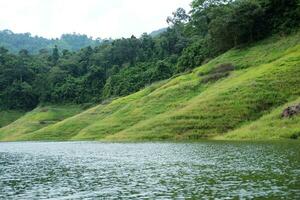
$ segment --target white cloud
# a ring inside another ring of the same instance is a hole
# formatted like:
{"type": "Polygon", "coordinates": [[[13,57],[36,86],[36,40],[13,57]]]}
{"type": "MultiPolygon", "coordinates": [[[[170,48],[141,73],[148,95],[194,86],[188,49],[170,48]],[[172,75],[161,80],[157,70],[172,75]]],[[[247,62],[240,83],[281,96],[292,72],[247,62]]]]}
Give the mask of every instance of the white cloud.
{"type": "Polygon", "coordinates": [[[183,7],[189,10],[189,3],[193,0],[102,0],[0,0],[0,29],[10,29],[15,32],[30,32],[34,35],[38,35],[46,37],[58,37],[63,33],[73,33],[71,32],[83,33],[95,37],[107,38],[128,37],[133,34],[138,36],[144,32],[149,32],[166,26],[166,17],[179,7],[183,7]]]}

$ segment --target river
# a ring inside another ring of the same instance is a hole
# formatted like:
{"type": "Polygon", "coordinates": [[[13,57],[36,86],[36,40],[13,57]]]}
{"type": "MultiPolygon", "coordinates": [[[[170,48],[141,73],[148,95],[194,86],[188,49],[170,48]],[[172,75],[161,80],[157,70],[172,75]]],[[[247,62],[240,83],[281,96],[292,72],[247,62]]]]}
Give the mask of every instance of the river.
{"type": "Polygon", "coordinates": [[[271,142],[236,142],[204,141],[195,143],[167,143],[162,142],[144,143],[111,143],[89,142],[26,142],[0,143],[0,199],[251,199],[255,198],[270,199],[300,199],[300,143],[291,141],[271,142]]]}

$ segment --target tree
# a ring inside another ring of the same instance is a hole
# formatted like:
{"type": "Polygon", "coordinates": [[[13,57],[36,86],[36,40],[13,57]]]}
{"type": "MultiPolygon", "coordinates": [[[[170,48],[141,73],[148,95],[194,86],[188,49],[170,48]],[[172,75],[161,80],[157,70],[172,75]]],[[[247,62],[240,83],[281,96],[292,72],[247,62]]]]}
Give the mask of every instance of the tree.
{"type": "Polygon", "coordinates": [[[163,61],[159,61],[156,65],[156,67],[153,72],[150,81],[151,79],[151,82],[157,81],[165,79],[170,78],[172,74],[172,71],[169,65],[168,65],[164,62],[163,61]]]}
{"type": "Polygon", "coordinates": [[[57,64],[60,57],[59,55],[59,51],[57,46],[55,44],[55,46],[52,53],[51,60],[53,65],[56,65],[57,64]]]}
{"type": "Polygon", "coordinates": [[[61,50],[66,49],[70,51],[77,51],[88,46],[94,47],[99,45],[103,42],[100,38],[94,39],[85,35],[75,33],[71,34],[63,34],[60,38],[54,39],[48,39],[41,37],[33,36],[29,33],[15,33],[9,30],[0,31],[0,46],[7,48],[10,52],[14,53],[18,53],[20,50],[25,49],[31,54],[38,54],[40,49],[45,49],[49,50],[56,45],[60,51],[61,50]]]}
{"type": "Polygon", "coordinates": [[[28,34],[15,34],[10,31],[0,31],[0,46],[5,41],[10,51],[5,48],[0,47],[0,107],[31,109],[39,103],[57,103],[61,102],[68,103],[78,103],[97,102],[113,96],[123,96],[139,90],[153,82],[169,78],[174,74],[191,70],[206,61],[232,48],[242,48],[245,44],[257,41],[273,33],[288,34],[299,27],[299,0],[193,0],[191,13],[187,13],[183,8],[177,9],[167,20],[170,26],[154,37],[144,34],[139,38],[134,36],[115,40],[110,39],[105,41],[93,40],[85,35],[75,34],[67,34],[58,39],[50,40],[32,36],[28,34]],[[49,51],[49,47],[54,47],[53,51],[49,51]],[[78,50],[82,45],[87,47],[78,50]],[[39,52],[36,47],[41,47],[39,52]]]}
{"type": "Polygon", "coordinates": [[[264,9],[265,14],[264,18],[268,20],[267,21],[269,27],[266,26],[269,32],[275,32],[288,33],[296,29],[300,26],[300,4],[299,0],[257,0],[259,3],[264,9]]]}
{"type": "Polygon", "coordinates": [[[170,25],[175,26],[183,23],[183,24],[188,22],[190,20],[190,16],[186,13],[185,9],[181,8],[179,8],[174,12],[172,14],[173,16],[172,17],[168,17],[167,19],[167,23],[170,25]]]}
{"type": "Polygon", "coordinates": [[[7,109],[31,109],[35,107],[38,103],[38,98],[34,92],[32,86],[26,82],[14,81],[12,85],[11,86],[6,88],[3,92],[0,97],[0,100],[7,109]]]}
{"type": "Polygon", "coordinates": [[[19,55],[22,57],[28,57],[29,55],[29,54],[28,50],[24,49],[23,49],[19,51],[19,55]]]}
{"type": "Polygon", "coordinates": [[[194,42],[186,48],[184,50],[178,61],[176,68],[177,68],[176,72],[182,72],[190,70],[196,67],[201,65],[202,62],[206,59],[210,58],[210,54],[208,41],[205,39],[198,39],[198,40],[194,42]]]}

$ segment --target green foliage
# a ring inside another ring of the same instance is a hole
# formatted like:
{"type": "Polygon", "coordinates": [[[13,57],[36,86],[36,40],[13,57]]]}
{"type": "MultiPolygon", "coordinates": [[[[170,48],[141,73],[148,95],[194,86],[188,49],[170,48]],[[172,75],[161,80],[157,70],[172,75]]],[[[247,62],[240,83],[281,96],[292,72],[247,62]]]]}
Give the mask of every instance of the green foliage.
{"type": "MultiPolygon", "coordinates": [[[[43,126],[35,131],[9,137],[10,131],[17,132],[13,124],[5,129],[0,129],[1,140],[145,140],[180,139],[196,139],[206,137],[224,139],[220,135],[227,133],[226,138],[238,138],[239,133],[242,133],[240,138],[247,139],[298,138],[299,128],[298,116],[286,119],[280,118],[281,111],[289,105],[298,104],[300,91],[298,86],[300,82],[299,75],[300,49],[299,45],[300,37],[298,33],[287,37],[281,37],[277,36],[243,49],[234,49],[216,58],[187,74],[156,83],[136,93],[101,104],[74,116],[53,124],[43,126]],[[203,79],[208,75],[231,72],[229,76],[219,80],[202,83],[203,79]],[[248,126],[261,120],[266,117],[261,124],[253,134],[248,126]],[[279,131],[272,131],[279,127],[279,131]],[[272,115],[275,108],[276,114],[272,115]],[[271,113],[272,117],[267,117],[271,113]]],[[[22,131],[28,126],[24,125],[22,131]]]]}
{"type": "MultiPolygon", "coordinates": [[[[59,39],[49,40],[37,37],[32,38],[30,34],[15,34],[8,30],[0,32],[0,44],[10,49],[13,54],[4,48],[0,48],[0,109],[18,109],[30,110],[41,104],[50,103],[67,103],[76,104],[105,102],[109,99],[128,95],[138,91],[156,82],[168,79],[183,72],[190,72],[196,67],[211,60],[226,51],[237,52],[272,34],[284,36],[297,31],[299,26],[299,0],[284,1],[258,0],[195,0],[191,3],[192,9],[190,15],[182,8],[177,9],[167,20],[171,26],[154,37],[144,34],[138,39],[134,36],[110,41],[93,40],[85,35],[71,34],[65,34],[59,39]]],[[[282,54],[282,50],[290,41],[286,38],[285,43],[279,44],[275,47],[270,44],[264,44],[277,50],[273,50],[274,56],[261,57],[260,55],[248,56],[247,63],[242,55],[238,55],[236,59],[231,58],[225,63],[232,62],[236,70],[240,70],[256,65],[261,65],[263,59],[267,63],[277,59],[277,54],[282,54]]],[[[232,70],[226,71],[208,71],[201,75],[200,80],[193,79],[199,75],[191,76],[194,87],[217,83],[232,76],[232,70]]],[[[253,90],[246,90],[243,92],[258,92],[253,90]]],[[[265,49],[258,52],[270,51],[270,49],[265,49]]],[[[262,106],[269,110],[268,104],[262,106]]],[[[270,102],[271,106],[279,102],[270,102]]],[[[214,131],[228,130],[223,128],[214,131]]],[[[236,127],[239,122],[231,126],[236,127]]],[[[223,63],[214,63],[218,66],[223,63]]],[[[225,58],[230,54],[224,54],[225,58]]]]}
{"type": "Polygon", "coordinates": [[[291,32],[299,27],[300,8],[298,0],[294,0],[290,1],[286,0],[282,1],[256,0],[239,0],[235,1],[229,0],[212,1],[208,0],[194,0],[191,5],[192,6],[190,22],[185,25],[185,34],[192,38],[189,45],[184,51],[178,64],[178,70],[183,71],[187,69],[193,68],[206,59],[214,57],[232,48],[241,46],[253,42],[257,41],[274,33],[286,34],[291,32]],[[203,45],[203,40],[206,43],[203,45]],[[195,56],[197,53],[198,57],[195,56]]]}
{"type": "Polygon", "coordinates": [[[13,122],[19,118],[26,113],[24,112],[26,111],[16,110],[0,110],[0,128],[1,128],[13,122]]]}
{"type": "Polygon", "coordinates": [[[206,73],[199,73],[200,78],[201,76],[201,81],[202,83],[206,83],[218,81],[218,80],[229,76],[231,71],[232,71],[236,68],[230,63],[224,63],[226,64],[222,64],[211,70],[210,72],[206,73]]]}
{"type": "Polygon", "coordinates": [[[206,59],[210,58],[210,54],[208,46],[208,40],[202,39],[203,40],[198,40],[194,42],[186,48],[184,50],[178,61],[177,66],[177,72],[182,72],[187,71],[192,69],[196,66],[200,66],[206,59]]]}
{"type": "Polygon", "coordinates": [[[14,53],[18,53],[20,50],[25,49],[32,54],[37,54],[42,49],[49,50],[56,46],[61,50],[66,49],[70,51],[77,51],[85,47],[92,46],[94,47],[99,45],[103,41],[100,39],[95,40],[84,35],[74,33],[72,34],[64,34],[58,39],[48,39],[41,37],[33,36],[29,33],[14,33],[9,30],[0,31],[0,45],[8,49],[14,53]]]}
{"type": "Polygon", "coordinates": [[[20,51],[18,55],[12,54],[2,47],[0,57],[0,80],[1,84],[0,89],[0,97],[1,107],[8,109],[32,109],[41,103],[75,103],[100,102],[108,98],[115,96],[123,96],[135,92],[156,81],[166,79],[170,77],[174,74],[175,70],[172,66],[176,64],[178,57],[186,45],[186,40],[182,34],[182,30],[170,28],[154,39],[145,33],[139,39],[133,36],[127,39],[123,38],[110,42],[105,43],[95,48],[90,47],[84,48],[75,53],[65,50],[62,53],[56,45],[50,54],[47,50],[41,50],[38,55],[30,55],[27,50],[20,51]]]}
{"type": "Polygon", "coordinates": [[[175,26],[179,25],[183,23],[187,23],[190,19],[190,17],[183,8],[178,8],[175,12],[171,13],[174,15],[172,17],[168,17],[167,19],[167,23],[172,25],[175,26]]]}
{"type": "MultiPolygon", "coordinates": [[[[0,140],[14,140],[25,134],[38,130],[42,128],[58,122],[64,119],[72,116],[82,111],[81,107],[77,105],[50,105],[38,107],[32,111],[27,113],[23,116],[19,118],[15,117],[17,120],[11,123],[7,126],[2,128],[0,134],[0,140]]],[[[12,112],[17,112],[15,111],[9,111],[12,112]]],[[[0,121],[2,121],[1,119],[0,117],[0,121]]],[[[4,112],[7,113],[8,111],[4,112]]]]}
{"type": "Polygon", "coordinates": [[[289,139],[296,139],[300,138],[300,116],[298,115],[291,118],[283,119],[281,116],[283,110],[289,106],[296,105],[300,102],[300,97],[296,100],[288,103],[273,110],[268,114],[265,115],[257,120],[246,125],[236,130],[230,132],[222,136],[217,139],[227,139],[236,140],[245,139],[249,140],[258,139],[262,140],[267,139],[278,139],[282,138],[289,139]]]}
{"type": "Polygon", "coordinates": [[[265,10],[265,15],[266,19],[264,19],[268,21],[269,28],[274,32],[279,32],[283,34],[289,33],[294,31],[295,27],[299,27],[300,13],[300,4],[299,0],[260,0],[259,2],[264,6],[265,10]]]}
{"type": "Polygon", "coordinates": [[[58,61],[60,56],[59,55],[58,49],[56,45],[53,50],[52,57],[51,55],[51,60],[54,66],[55,65],[56,65],[58,61]]]}

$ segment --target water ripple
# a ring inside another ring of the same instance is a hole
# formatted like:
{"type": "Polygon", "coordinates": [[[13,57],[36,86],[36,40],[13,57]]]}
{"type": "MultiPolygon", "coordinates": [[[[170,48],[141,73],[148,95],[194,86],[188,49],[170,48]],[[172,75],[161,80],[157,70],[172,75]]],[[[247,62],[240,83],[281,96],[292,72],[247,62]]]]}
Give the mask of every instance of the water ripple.
{"type": "Polygon", "coordinates": [[[278,199],[300,199],[300,144],[291,142],[259,142],[255,143],[235,142],[170,143],[136,143],[132,144],[79,142],[54,143],[26,143],[0,143],[0,199],[136,199],[234,199],[271,198],[278,199]]]}

